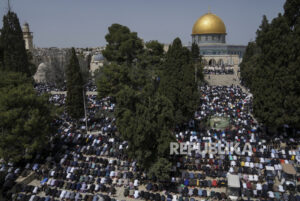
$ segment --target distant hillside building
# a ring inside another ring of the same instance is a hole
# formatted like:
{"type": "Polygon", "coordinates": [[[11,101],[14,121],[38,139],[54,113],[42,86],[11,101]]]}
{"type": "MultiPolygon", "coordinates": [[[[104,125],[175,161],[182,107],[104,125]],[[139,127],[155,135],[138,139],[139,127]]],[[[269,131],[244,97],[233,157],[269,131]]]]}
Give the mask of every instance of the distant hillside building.
{"type": "Polygon", "coordinates": [[[26,22],[23,26],[22,30],[23,32],[23,38],[25,42],[25,46],[26,50],[32,50],[33,48],[33,34],[34,33],[30,32],[29,24],[27,23],[26,22]]]}

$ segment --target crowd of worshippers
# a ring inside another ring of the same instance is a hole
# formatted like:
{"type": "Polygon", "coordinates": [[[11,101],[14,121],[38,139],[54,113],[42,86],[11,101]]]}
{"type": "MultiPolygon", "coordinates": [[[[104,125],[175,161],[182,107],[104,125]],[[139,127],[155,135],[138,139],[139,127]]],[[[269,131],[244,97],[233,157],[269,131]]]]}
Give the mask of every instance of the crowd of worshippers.
{"type": "MultiPolygon", "coordinates": [[[[34,86],[35,90],[40,94],[44,93],[48,93],[52,91],[56,92],[61,91],[65,91],[67,90],[66,85],[66,83],[63,84],[65,85],[59,86],[57,84],[49,83],[35,83],[34,86]]],[[[94,92],[98,89],[97,88],[94,81],[92,80],[88,80],[84,85],[85,92],[86,91],[94,92]]]]}
{"type": "MultiPolygon", "coordinates": [[[[299,140],[289,139],[283,135],[272,137],[266,135],[254,120],[250,114],[252,110],[252,97],[242,92],[241,88],[237,87],[216,87],[204,86],[201,88],[202,94],[201,101],[202,103],[194,117],[199,120],[204,120],[212,116],[226,117],[230,117],[230,127],[224,130],[200,128],[196,129],[192,127],[184,130],[180,130],[176,132],[176,138],[181,142],[186,142],[196,144],[195,149],[184,160],[182,164],[190,171],[199,171],[212,178],[218,178],[224,176],[227,178],[229,174],[239,175],[241,184],[241,197],[249,198],[270,199],[274,199],[281,200],[286,199],[291,200],[300,199],[298,192],[300,186],[295,185],[300,178],[297,171],[286,172],[286,168],[297,170],[300,161],[299,140]],[[213,143],[224,144],[227,142],[239,142],[241,150],[245,143],[251,144],[252,152],[239,155],[230,149],[228,155],[213,155],[213,154],[197,152],[198,147],[204,150],[205,143],[213,143]],[[278,181],[276,184],[275,179],[278,181]]],[[[189,176],[185,174],[185,185],[192,183],[191,186],[202,186],[200,179],[196,185],[195,176],[189,176]]]]}
{"type": "Polygon", "coordinates": [[[234,70],[233,67],[204,67],[203,72],[205,74],[234,74],[234,70]]]}
{"type": "Polygon", "coordinates": [[[50,93],[52,91],[66,91],[66,87],[65,85],[61,86],[58,86],[54,84],[46,83],[35,83],[34,86],[35,90],[40,94],[46,93],[50,93]]]}
{"type": "MultiPolygon", "coordinates": [[[[244,92],[238,87],[215,87],[204,85],[201,89],[201,104],[195,114],[195,118],[183,126],[177,127],[174,133],[178,142],[196,144],[203,148],[206,144],[232,142],[239,142],[240,150],[247,142],[252,146],[252,152],[239,155],[230,149],[228,154],[223,155],[197,152],[197,146],[190,154],[173,156],[174,160],[169,181],[159,182],[159,178],[150,177],[140,169],[136,161],[129,159],[126,153],[128,142],[120,140],[120,135],[117,131],[114,117],[106,114],[113,112],[115,105],[110,102],[109,98],[99,100],[93,95],[88,96],[88,131],[99,131],[92,134],[85,134],[85,118],[78,125],[64,113],[55,123],[60,126],[52,140],[46,160],[39,157],[29,163],[23,168],[2,165],[0,170],[7,173],[6,181],[29,175],[33,170],[39,182],[39,185],[27,184],[17,184],[13,191],[5,194],[7,200],[41,201],[60,200],[72,200],[102,201],[136,199],[160,201],[229,200],[233,197],[225,190],[230,188],[228,175],[238,175],[239,181],[238,200],[299,200],[300,185],[296,185],[300,178],[298,169],[300,161],[299,140],[287,138],[283,135],[270,137],[266,135],[250,114],[252,110],[252,97],[244,92]],[[225,130],[203,127],[199,122],[207,121],[211,116],[230,117],[230,125],[225,130]],[[116,197],[117,192],[122,192],[123,199],[116,197]]],[[[55,103],[60,102],[64,103],[65,95],[58,98],[50,99],[55,103]]],[[[7,181],[5,185],[7,192],[10,188],[7,181]]]]}

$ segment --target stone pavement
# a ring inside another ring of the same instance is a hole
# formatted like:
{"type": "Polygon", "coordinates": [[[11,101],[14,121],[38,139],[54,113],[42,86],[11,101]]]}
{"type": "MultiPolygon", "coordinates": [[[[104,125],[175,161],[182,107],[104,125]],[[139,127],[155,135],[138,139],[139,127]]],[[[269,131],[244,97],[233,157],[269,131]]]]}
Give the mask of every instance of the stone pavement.
{"type": "Polygon", "coordinates": [[[206,74],[205,76],[205,80],[207,81],[209,85],[216,86],[229,86],[234,85],[236,86],[240,84],[238,79],[236,75],[228,74],[220,74],[222,75],[214,74],[206,74]]]}
{"type": "Polygon", "coordinates": [[[238,86],[242,89],[244,93],[250,94],[249,90],[245,88],[245,87],[240,84],[240,80],[238,76],[235,74],[219,74],[221,75],[215,74],[206,74],[204,77],[206,82],[210,85],[213,86],[232,86],[230,85],[238,86]]]}

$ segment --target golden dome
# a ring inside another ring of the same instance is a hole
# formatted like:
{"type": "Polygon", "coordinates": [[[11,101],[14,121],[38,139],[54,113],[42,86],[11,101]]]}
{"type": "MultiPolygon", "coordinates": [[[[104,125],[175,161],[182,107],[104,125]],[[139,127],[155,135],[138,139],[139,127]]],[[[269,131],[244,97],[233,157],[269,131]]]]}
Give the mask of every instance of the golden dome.
{"type": "Polygon", "coordinates": [[[226,34],[226,28],[224,23],[221,18],[211,13],[207,13],[199,18],[195,23],[193,27],[192,34],[192,35],[201,34],[226,34]]]}

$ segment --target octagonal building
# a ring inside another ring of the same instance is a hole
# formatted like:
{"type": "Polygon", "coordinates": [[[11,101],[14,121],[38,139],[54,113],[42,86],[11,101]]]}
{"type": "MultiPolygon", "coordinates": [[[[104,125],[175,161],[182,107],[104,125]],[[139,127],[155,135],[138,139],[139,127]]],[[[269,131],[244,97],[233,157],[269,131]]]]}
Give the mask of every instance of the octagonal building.
{"type": "Polygon", "coordinates": [[[238,66],[242,59],[246,46],[244,45],[232,45],[226,44],[226,37],[227,33],[225,24],[221,18],[214,14],[209,12],[197,19],[193,26],[192,31],[192,43],[196,43],[200,49],[200,53],[203,57],[202,56],[202,60],[205,66],[227,66],[231,67],[238,66]]]}

